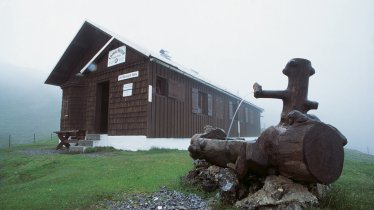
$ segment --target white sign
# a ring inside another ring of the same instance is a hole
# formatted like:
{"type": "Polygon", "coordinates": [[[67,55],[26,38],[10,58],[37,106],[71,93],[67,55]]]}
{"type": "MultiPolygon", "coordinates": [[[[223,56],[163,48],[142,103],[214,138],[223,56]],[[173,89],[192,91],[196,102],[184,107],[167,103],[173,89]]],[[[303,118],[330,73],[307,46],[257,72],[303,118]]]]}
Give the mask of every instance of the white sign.
{"type": "Polygon", "coordinates": [[[113,66],[117,64],[124,63],[126,58],[126,46],[122,46],[122,47],[117,48],[113,50],[109,51],[108,58],[108,67],[109,67],[113,66]]]}
{"type": "Polygon", "coordinates": [[[140,76],[139,75],[139,71],[134,71],[136,72],[132,72],[125,74],[119,75],[118,77],[118,81],[124,80],[136,77],[140,76]]]}
{"type": "Polygon", "coordinates": [[[123,87],[123,97],[132,96],[133,84],[134,83],[127,83],[129,84],[124,84],[123,87]]]}
{"type": "Polygon", "coordinates": [[[148,102],[152,102],[152,87],[153,86],[149,85],[148,92],[148,102]]]}

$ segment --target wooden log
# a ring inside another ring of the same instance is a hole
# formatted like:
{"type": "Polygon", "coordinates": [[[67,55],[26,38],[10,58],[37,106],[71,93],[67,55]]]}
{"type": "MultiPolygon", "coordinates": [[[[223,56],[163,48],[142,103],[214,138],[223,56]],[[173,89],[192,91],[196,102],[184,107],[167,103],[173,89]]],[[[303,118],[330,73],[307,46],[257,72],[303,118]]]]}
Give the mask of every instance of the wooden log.
{"type": "Polygon", "coordinates": [[[247,175],[248,171],[251,171],[258,174],[266,175],[266,169],[268,165],[267,158],[264,154],[261,153],[256,143],[250,143],[243,140],[225,140],[213,139],[201,138],[203,134],[196,134],[192,137],[190,145],[188,149],[190,156],[194,159],[203,159],[212,164],[222,167],[231,168],[235,170],[237,174],[239,179],[243,179],[247,175]]]}
{"type": "Polygon", "coordinates": [[[202,138],[203,134],[196,134],[191,140],[191,144],[189,148],[190,156],[194,159],[203,159],[215,165],[222,167],[229,167],[235,170],[238,175],[239,179],[243,179],[249,172],[261,175],[270,175],[274,173],[279,173],[288,178],[299,181],[327,184],[334,182],[340,175],[342,171],[344,159],[344,152],[343,147],[347,142],[346,138],[335,128],[330,125],[321,122],[316,118],[295,110],[288,114],[285,119],[285,123],[270,127],[263,132],[256,142],[250,142],[239,140],[222,140],[202,138]]]}
{"type": "Polygon", "coordinates": [[[344,151],[343,147],[347,142],[346,138],[337,130],[331,126],[316,120],[306,120],[308,121],[295,122],[291,125],[286,126],[282,125],[271,127],[264,131],[258,140],[261,150],[268,155],[269,162],[272,166],[276,167],[280,174],[288,178],[299,181],[312,182],[316,182],[324,184],[328,184],[333,182],[341,175],[344,159],[344,151]]]}

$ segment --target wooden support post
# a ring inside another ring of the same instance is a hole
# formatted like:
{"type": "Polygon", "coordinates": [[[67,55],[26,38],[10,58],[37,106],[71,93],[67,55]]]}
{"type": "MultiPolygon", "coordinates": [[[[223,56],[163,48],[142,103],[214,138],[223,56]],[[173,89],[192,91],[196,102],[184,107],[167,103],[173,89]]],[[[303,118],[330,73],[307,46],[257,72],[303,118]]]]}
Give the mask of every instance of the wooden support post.
{"type": "Polygon", "coordinates": [[[9,135],[9,149],[11,146],[11,135],[9,135]]]}
{"type": "Polygon", "coordinates": [[[35,143],[35,132],[34,134],[34,145],[35,143]]]}

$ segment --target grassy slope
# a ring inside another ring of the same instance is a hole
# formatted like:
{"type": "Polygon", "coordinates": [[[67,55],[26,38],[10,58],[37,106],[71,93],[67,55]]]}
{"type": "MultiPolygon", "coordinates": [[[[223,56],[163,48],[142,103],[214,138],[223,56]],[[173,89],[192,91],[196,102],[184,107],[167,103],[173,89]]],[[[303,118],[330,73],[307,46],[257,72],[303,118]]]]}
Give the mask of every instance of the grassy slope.
{"type": "MultiPolygon", "coordinates": [[[[43,155],[28,155],[24,153],[24,149],[52,148],[56,145],[50,142],[37,145],[20,146],[10,150],[4,149],[0,150],[0,209],[61,209],[84,208],[100,200],[114,196],[119,193],[129,193],[157,191],[163,185],[176,189],[182,189],[178,178],[185,174],[192,166],[192,162],[186,151],[179,151],[157,150],[145,152],[114,152],[104,156],[55,154],[43,155]]],[[[346,159],[343,173],[339,180],[334,184],[332,193],[324,204],[325,208],[336,209],[371,209],[374,202],[374,157],[350,150],[346,154],[346,159]]]]}
{"type": "Polygon", "coordinates": [[[146,192],[157,191],[161,186],[178,187],[179,183],[179,177],[185,174],[191,167],[191,160],[188,156],[186,151],[161,151],[139,152],[114,152],[106,156],[75,155],[61,154],[37,155],[27,155],[18,149],[10,151],[1,150],[0,161],[0,209],[67,209],[87,206],[97,201],[106,197],[110,197],[116,193],[121,192],[146,192]]]}
{"type": "Polygon", "coordinates": [[[374,209],[374,156],[364,154],[360,152],[353,150],[346,150],[345,155],[345,160],[344,165],[343,172],[340,178],[333,185],[333,189],[331,195],[325,204],[335,209],[374,209]]]}

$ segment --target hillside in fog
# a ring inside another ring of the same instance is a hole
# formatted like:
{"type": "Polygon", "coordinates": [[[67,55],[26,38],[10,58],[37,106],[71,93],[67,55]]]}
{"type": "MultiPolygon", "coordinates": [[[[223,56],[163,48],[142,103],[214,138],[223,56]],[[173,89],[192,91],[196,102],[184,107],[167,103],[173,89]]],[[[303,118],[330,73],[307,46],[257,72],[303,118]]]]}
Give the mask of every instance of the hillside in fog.
{"type": "Polygon", "coordinates": [[[59,87],[52,86],[44,84],[45,78],[35,69],[30,69],[22,67],[18,67],[6,64],[0,64],[0,70],[1,74],[0,81],[0,147],[8,144],[8,138],[10,134],[12,137],[12,143],[26,143],[33,139],[33,134],[35,133],[38,139],[49,136],[52,131],[59,130],[59,125],[61,102],[61,91],[59,87]]]}

